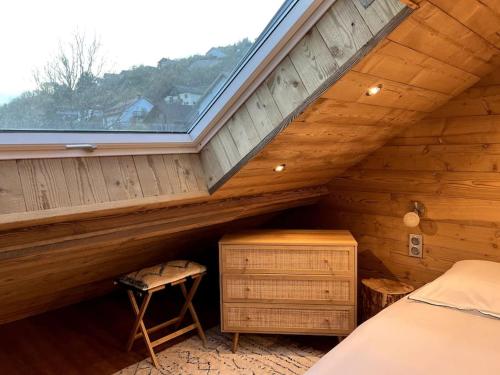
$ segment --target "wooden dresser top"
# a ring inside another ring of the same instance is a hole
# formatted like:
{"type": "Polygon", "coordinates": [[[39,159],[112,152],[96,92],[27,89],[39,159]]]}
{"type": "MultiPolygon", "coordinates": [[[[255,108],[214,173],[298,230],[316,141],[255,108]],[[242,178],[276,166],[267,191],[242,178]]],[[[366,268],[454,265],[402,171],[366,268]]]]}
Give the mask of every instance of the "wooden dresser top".
{"type": "Polygon", "coordinates": [[[357,246],[357,242],[349,231],[345,230],[254,230],[225,235],[219,242],[223,244],[288,244],[321,245],[330,245],[333,243],[337,245],[357,246]]]}

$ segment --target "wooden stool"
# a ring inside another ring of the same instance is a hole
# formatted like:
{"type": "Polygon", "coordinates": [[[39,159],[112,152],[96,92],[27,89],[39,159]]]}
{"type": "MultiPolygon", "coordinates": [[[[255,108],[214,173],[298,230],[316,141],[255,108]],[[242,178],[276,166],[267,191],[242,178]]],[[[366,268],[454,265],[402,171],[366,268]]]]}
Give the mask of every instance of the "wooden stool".
{"type": "Polygon", "coordinates": [[[183,260],[172,261],[131,273],[118,279],[117,282],[127,288],[127,292],[136,318],[127,343],[127,351],[130,351],[136,339],[143,338],[150,356],[155,367],[158,367],[158,361],[153,348],[197,328],[200,338],[206,346],[206,338],[194,308],[192,304],[192,300],[195,294],[203,276],[206,272],[206,267],[194,262],[183,260]],[[153,293],[163,289],[169,285],[179,285],[184,296],[185,302],[180,311],[179,315],[172,319],[147,329],[145,326],[143,319],[153,293]],[[166,335],[154,341],[150,341],[149,334],[175,324],[175,332],[166,335]],[[179,328],[185,316],[188,309],[194,323],[183,328],[179,328]],[[188,293],[185,283],[190,276],[194,281],[188,293]],[[139,307],[134,294],[144,295],[141,306],[139,307]]]}
{"type": "Polygon", "coordinates": [[[362,320],[365,321],[372,317],[386,307],[390,305],[413,291],[415,289],[410,285],[398,281],[380,278],[371,278],[369,279],[363,279],[362,282],[361,294],[362,298],[362,320]]]}

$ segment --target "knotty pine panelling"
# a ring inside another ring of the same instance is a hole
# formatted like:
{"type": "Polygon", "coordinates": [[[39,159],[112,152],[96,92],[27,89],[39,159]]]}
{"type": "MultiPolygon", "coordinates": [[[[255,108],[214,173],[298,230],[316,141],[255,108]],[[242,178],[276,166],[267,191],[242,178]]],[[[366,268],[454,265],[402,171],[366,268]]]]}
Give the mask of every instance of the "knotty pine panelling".
{"type": "Polygon", "coordinates": [[[294,224],[316,227],[350,229],[359,243],[359,257],[360,273],[362,277],[383,275],[397,278],[417,286],[432,280],[449,268],[454,262],[465,259],[500,260],[500,72],[496,70],[477,84],[429,115],[426,119],[412,126],[359,164],[332,181],[330,185],[330,195],[312,208],[296,212],[294,224]],[[410,209],[412,200],[421,201],[425,206],[426,211],[419,228],[409,229],[403,225],[402,216],[410,209]],[[423,233],[424,257],[420,259],[407,256],[408,233],[423,233]]]}
{"type": "Polygon", "coordinates": [[[375,0],[366,8],[357,0],[338,0],[298,43],[271,73],[261,85],[204,147],[200,153],[209,188],[213,190],[237,170],[255,149],[263,147],[280,127],[287,125],[290,116],[308,100],[318,95],[318,90],[323,91],[322,85],[353,64],[351,60],[362,48],[366,48],[369,43],[380,30],[388,25],[406,6],[397,0],[375,0]]]}
{"type": "Polygon", "coordinates": [[[65,208],[80,206],[91,206],[97,204],[146,198],[189,193],[208,196],[207,188],[198,154],[164,155],[69,158],[10,160],[0,161],[0,215],[7,214],[65,208]]]}

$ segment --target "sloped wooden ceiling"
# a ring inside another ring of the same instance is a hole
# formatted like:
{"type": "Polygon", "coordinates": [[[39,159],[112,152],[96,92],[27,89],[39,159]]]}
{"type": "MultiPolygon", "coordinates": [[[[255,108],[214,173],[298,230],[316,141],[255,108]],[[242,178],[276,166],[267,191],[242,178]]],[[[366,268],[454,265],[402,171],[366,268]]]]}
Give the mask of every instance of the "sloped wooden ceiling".
{"type": "Polygon", "coordinates": [[[500,1],[460,0],[423,0],[415,2],[419,7],[377,45],[375,49],[357,64],[272,140],[261,144],[252,151],[254,156],[213,195],[218,196],[233,196],[243,189],[247,193],[255,194],[266,191],[322,185],[351,166],[356,164],[405,128],[417,122],[475,83],[482,77],[499,67],[500,59],[498,36],[500,32],[499,10],[500,1]],[[383,86],[382,91],[376,96],[365,96],[367,88],[379,84],[383,86]],[[275,173],[272,168],[281,163],[286,164],[285,172],[275,173]]]}
{"type": "Polygon", "coordinates": [[[306,108],[368,52],[375,46],[377,42],[408,16],[411,10],[398,0],[376,0],[372,1],[346,0],[337,0],[271,73],[257,89],[201,150],[201,161],[206,174],[208,187],[211,192],[215,191],[246,163],[253,155],[264,147],[303,110],[306,108]]]}

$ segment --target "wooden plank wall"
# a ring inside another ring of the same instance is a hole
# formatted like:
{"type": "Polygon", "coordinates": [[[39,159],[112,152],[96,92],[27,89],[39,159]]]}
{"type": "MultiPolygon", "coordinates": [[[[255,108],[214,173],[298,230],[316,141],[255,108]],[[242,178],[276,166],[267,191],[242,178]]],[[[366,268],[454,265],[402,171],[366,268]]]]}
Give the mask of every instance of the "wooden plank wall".
{"type": "MultiPolygon", "coordinates": [[[[209,272],[217,275],[216,246],[219,237],[226,231],[254,227],[263,221],[259,219],[238,224],[238,220],[266,215],[287,208],[314,203],[328,191],[323,187],[226,200],[216,200],[192,204],[184,204],[167,208],[151,209],[102,217],[81,218],[63,222],[4,230],[0,228],[0,324],[95,296],[110,291],[113,287],[111,279],[121,274],[173,258],[209,261],[212,268],[209,272]],[[203,253],[207,247],[215,250],[208,255],[203,253]]],[[[216,282],[211,293],[218,293],[216,282]]]]}
{"type": "Polygon", "coordinates": [[[96,204],[152,197],[190,193],[208,196],[207,187],[198,154],[180,154],[178,155],[161,155],[46,159],[6,160],[0,162],[0,215],[81,206],[91,206],[96,204]]]}
{"type": "Polygon", "coordinates": [[[237,168],[239,163],[260,144],[265,144],[275,129],[279,128],[287,117],[317,92],[326,81],[340,71],[344,65],[349,65],[349,60],[405,7],[397,0],[375,0],[367,9],[357,0],[337,0],[331,8],[284,59],[246,102],[219,131],[201,151],[201,158],[209,188],[213,187],[237,168]]]}
{"type": "MultiPolygon", "coordinates": [[[[422,1],[420,6],[366,56],[329,89],[222,186],[214,196],[230,196],[245,193],[255,194],[267,191],[322,185],[365,158],[405,128],[417,122],[500,66],[500,50],[483,38],[479,29],[470,29],[465,24],[469,19],[460,14],[455,18],[430,2],[422,1]],[[383,86],[382,91],[376,96],[365,96],[367,87],[379,84],[383,86]],[[285,172],[275,173],[272,168],[282,163],[286,164],[285,172]]],[[[470,0],[456,0],[454,5],[480,4],[470,0]]],[[[488,34],[499,28],[499,23],[488,24],[488,34]]],[[[495,15],[494,9],[488,9],[489,15],[495,15]]],[[[481,25],[481,30],[486,29],[486,25],[481,25]]]]}
{"type": "Polygon", "coordinates": [[[473,87],[431,114],[428,118],[413,126],[331,183],[329,197],[310,210],[296,213],[297,217],[304,217],[313,226],[348,229],[352,230],[359,243],[359,260],[361,276],[385,275],[409,282],[417,286],[430,281],[444,272],[456,261],[466,259],[500,260],[500,72],[496,70],[473,87]],[[409,229],[403,225],[402,218],[414,199],[422,202],[427,210],[419,228],[409,229]],[[408,233],[420,233],[424,235],[424,258],[420,259],[407,256],[408,233]]]}

